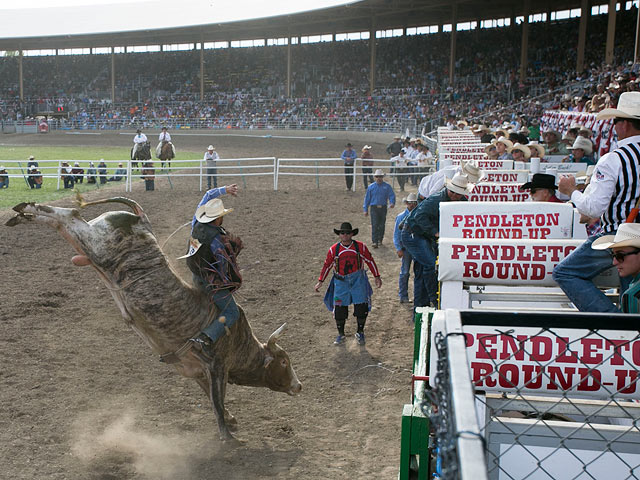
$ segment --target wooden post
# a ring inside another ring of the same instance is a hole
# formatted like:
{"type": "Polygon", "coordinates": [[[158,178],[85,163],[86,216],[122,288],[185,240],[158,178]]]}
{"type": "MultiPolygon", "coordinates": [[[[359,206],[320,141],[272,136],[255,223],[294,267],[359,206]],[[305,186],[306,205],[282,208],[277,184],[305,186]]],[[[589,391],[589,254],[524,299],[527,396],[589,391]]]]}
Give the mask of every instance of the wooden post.
{"type": "Polygon", "coordinates": [[[587,24],[590,13],[589,0],[581,0],[581,14],[579,26],[579,32],[577,52],[576,72],[582,72],[584,68],[584,62],[585,50],[586,38],[587,24]]]}
{"type": "Polygon", "coordinates": [[[23,81],[23,51],[21,48],[19,51],[18,63],[19,71],[19,92],[20,100],[22,101],[24,100],[23,81]]]}
{"type": "Polygon", "coordinates": [[[526,78],[528,65],[528,38],[529,22],[530,0],[524,0],[524,17],[522,27],[521,52],[520,79],[520,83],[524,84],[526,78]]]}
{"type": "Polygon", "coordinates": [[[453,85],[455,74],[456,43],[457,21],[458,6],[455,2],[452,6],[451,38],[450,56],[449,77],[449,81],[451,85],[453,85]]]}
{"type": "Polygon", "coordinates": [[[369,45],[370,49],[370,84],[369,88],[370,94],[372,96],[375,88],[375,82],[376,70],[375,66],[376,60],[376,39],[375,18],[372,18],[371,22],[370,33],[369,45]]]}
{"type": "Polygon", "coordinates": [[[614,59],[614,43],[615,37],[616,15],[616,8],[617,0],[609,0],[608,9],[608,22],[606,43],[605,58],[605,64],[612,64],[614,59]]]}
{"type": "Polygon", "coordinates": [[[204,41],[201,41],[200,46],[200,101],[202,102],[204,99],[204,74],[205,76],[204,68],[204,41]]]}
{"type": "Polygon", "coordinates": [[[111,50],[111,96],[112,104],[115,104],[116,100],[115,95],[115,49],[112,45],[111,50]]]}
{"type": "Polygon", "coordinates": [[[286,92],[287,98],[291,98],[292,94],[291,89],[292,65],[292,61],[291,42],[292,38],[289,34],[288,38],[287,49],[287,75],[286,92]]]}

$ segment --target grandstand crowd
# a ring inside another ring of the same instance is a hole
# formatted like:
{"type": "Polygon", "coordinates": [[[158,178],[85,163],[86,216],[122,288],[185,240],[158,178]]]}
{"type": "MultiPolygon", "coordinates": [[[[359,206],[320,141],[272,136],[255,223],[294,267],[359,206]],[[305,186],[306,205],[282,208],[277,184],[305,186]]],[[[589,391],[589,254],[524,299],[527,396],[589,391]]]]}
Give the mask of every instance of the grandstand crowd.
{"type": "Polygon", "coordinates": [[[275,46],[205,50],[205,97],[200,99],[200,51],[116,54],[116,103],[111,102],[111,55],[88,55],[33,56],[23,58],[24,100],[19,101],[18,58],[10,56],[0,58],[0,120],[23,120],[62,104],[70,114],[61,121],[68,128],[174,127],[199,119],[199,126],[214,128],[336,128],[367,129],[372,121],[383,130],[400,130],[400,119],[414,120],[417,127],[443,125],[450,116],[474,119],[496,126],[506,121],[525,123],[540,116],[544,109],[583,109],[594,111],[614,103],[621,92],[637,89],[635,66],[628,63],[632,59],[637,8],[618,12],[613,65],[603,64],[607,24],[607,15],[589,17],[584,71],[575,72],[579,19],[529,23],[529,60],[525,82],[518,81],[522,25],[457,32],[455,83],[449,84],[450,32],[376,39],[376,90],[369,93],[369,40],[357,40],[294,45],[292,49],[292,96],[285,96],[287,46],[275,46]]]}

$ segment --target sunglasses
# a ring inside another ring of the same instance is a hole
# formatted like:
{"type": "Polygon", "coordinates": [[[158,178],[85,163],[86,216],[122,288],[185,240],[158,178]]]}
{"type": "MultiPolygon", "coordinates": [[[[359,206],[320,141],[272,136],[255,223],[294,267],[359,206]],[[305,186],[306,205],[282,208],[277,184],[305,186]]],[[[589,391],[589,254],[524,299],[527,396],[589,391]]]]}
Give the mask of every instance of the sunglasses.
{"type": "Polygon", "coordinates": [[[613,259],[617,260],[620,263],[624,262],[626,256],[640,253],[640,249],[634,249],[634,250],[627,252],[615,252],[611,251],[611,255],[613,259]]]}

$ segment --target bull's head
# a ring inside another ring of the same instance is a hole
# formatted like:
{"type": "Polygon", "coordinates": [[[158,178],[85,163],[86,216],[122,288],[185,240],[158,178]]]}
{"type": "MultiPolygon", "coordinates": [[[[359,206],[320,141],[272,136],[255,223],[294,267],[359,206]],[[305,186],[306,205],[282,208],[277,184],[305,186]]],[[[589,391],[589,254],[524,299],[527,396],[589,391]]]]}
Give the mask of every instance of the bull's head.
{"type": "Polygon", "coordinates": [[[295,395],[301,391],[302,385],[299,381],[292,367],[288,354],[280,347],[276,344],[276,340],[281,336],[287,325],[285,322],[283,325],[273,332],[264,346],[266,353],[264,366],[266,373],[264,377],[266,382],[266,386],[272,390],[286,393],[290,395],[295,395]]]}

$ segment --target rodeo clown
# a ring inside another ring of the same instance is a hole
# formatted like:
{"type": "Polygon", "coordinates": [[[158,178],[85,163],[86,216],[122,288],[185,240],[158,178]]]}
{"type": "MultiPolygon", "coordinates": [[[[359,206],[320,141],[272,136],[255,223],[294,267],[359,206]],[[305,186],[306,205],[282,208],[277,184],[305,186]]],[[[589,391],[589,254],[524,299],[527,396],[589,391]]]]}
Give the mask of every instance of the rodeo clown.
{"type": "Polygon", "coordinates": [[[315,289],[317,293],[333,266],[334,272],[323,301],[328,309],[333,311],[338,333],[333,345],[340,345],[344,343],[345,337],[344,327],[348,314],[348,306],[354,304],[354,315],[357,319],[357,332],[355,336],[360,346],[365,344],[364,328],[367,316],[371,308],[371,301],[372,289],[362,263],[366,263],[374,277],[376,287],[380,288],[382,283],[377,266],[370,252],[364,243],[351,239],[358,233],[359,229],[353,229],[350,223],[344,221],[339,229],[334,229],[335,234],[340,236],[340,241],[330,247],[315,289]]]}
{"type": "Polygon", "coordinates": [[[211,356],[211,349],[216,340],[225,334],[227,328],[231,327],[239,318],[240,312],[232,293],[241,287],[242,280],[237,263],[237,256],[242,248],[242,240],[228,233],[222,226],[224,216],[234,210],[225,208],[220,198],[214,198],[201,205],[197,208],[189,245],[188,253],[180,258],[186,258],[188,267],[192,273],[194,285],[208,296],[217,309],[218,314],[208,326],[193,341],[200,345],[205,354],[211,356]]]}

